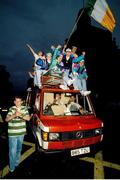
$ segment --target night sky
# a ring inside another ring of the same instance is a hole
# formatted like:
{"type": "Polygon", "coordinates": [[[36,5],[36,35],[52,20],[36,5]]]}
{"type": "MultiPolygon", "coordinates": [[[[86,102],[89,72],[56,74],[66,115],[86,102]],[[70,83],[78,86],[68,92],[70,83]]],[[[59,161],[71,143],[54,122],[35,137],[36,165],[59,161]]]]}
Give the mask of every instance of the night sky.
{"type": "MultiPolygon", "coordinates": [[[[71,32],[75,22],[75,20],[79,11],[83,6],[83,0],[49,0],[51,1],[45,0],[0,0],[0,65],[5,65],[8,72],[10,73],[13,84],[16,89],[26,88],[26,84],[29,77],[28,71],[30,71],[34,61],[34,58],[26,46],[27,43],[31,45],[36,52],[41,49],[46,53],[50,51],[50,45],[63,44],[65,39],[69,36],[71,32]]],[[[113,33],[112,37],[115,37],[118,47],[120,47],[120,0],[107,0],[107,1],[113,13],[116,20],[116,26],[113,33]]],[[[92,24],[101,28],[103,28],[99,24],[92,20],[92,24]]]]}

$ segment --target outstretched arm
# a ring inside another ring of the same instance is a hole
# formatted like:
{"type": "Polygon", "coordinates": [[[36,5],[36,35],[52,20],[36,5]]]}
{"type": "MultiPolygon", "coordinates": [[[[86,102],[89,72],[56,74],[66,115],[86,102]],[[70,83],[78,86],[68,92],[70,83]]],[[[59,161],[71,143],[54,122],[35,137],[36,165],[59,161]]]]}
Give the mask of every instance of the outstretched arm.
{"type": "Polygon", "coordinates": [[[30,50],[33,55],[35,55],[36,54],[32,47],[28,44],[25,45],[30,49],[30,50]]]}

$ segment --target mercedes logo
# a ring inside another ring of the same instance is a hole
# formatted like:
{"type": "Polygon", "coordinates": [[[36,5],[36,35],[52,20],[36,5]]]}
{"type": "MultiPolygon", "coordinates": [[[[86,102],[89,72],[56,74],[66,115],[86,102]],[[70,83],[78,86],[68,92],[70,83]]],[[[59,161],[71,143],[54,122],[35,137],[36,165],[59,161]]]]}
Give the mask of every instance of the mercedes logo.
{"type": "Polygon", "coordinates": [[[83,135],[81,131],[78,131],[76,134],[76,138],[82,138],[83,135]]]}

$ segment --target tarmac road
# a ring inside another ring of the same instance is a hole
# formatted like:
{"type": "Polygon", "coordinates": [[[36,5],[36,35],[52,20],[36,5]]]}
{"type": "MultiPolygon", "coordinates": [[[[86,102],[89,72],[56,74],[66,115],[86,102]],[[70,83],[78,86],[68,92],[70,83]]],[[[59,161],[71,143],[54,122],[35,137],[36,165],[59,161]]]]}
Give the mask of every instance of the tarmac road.
{"type": "Polygon", "coordinates": [[[78,157],[72,158],[73,157],[67,158],[59,156],[44,156],[39,154],[35,152],[34,138],[33,138],[32,134],[29,133],[25,138],[23,149],[22,153],[21,162],[19,166],[13,173],[9,173],[8,166],[8,145],[7,140],[6,125],[4,122],[0,121],[0,178],[11,179],[56,179],[54,178],[61,179],[120,179],[120,158],[119,135],[119,128],[118,124],[115,124],[114,118],[117,119],[117,117],[112,118],[114,117],[106,115],[104,117],[105,128],[104,131],[104,137],[102,149],[97,153],[93,155],[87,156],[82,158],[78,157]],[[107,117],[107,122],[106,120],[107,117]]]}

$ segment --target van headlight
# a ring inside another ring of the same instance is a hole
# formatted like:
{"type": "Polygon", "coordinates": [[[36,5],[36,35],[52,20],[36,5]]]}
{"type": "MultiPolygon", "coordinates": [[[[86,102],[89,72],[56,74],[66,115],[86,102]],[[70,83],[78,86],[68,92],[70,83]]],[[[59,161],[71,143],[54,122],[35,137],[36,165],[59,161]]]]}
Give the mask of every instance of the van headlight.
{"type": "Polygon", "coordinates": [[[102,129],[100,128],[96,129],[95,130],[95,135],[101,135],[102,133],[102,129]]]}
{"type": "Polygon", "coordinates": [[[60,134],[58,133],[53,133],[49,132],[51,133],[42,131],[42,137],[43,141],[58,141],[60,138],[60,134]]]}
{"type": "Polygon", "coordinates": [[[50,141],[59,140],[60,138],[60,134],[58,133],[49,133],[49,139],[50,141]]]}

